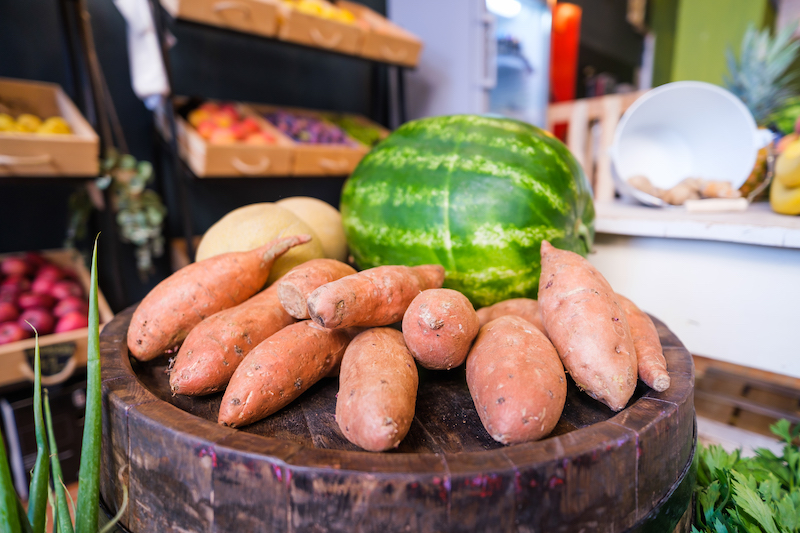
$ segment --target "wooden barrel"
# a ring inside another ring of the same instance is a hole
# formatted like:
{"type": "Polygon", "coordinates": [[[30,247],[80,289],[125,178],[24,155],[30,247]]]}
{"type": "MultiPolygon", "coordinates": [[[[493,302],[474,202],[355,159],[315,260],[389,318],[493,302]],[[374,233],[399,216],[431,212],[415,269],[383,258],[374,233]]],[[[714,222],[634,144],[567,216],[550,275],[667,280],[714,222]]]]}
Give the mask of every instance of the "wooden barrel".
{"type": "Polygon", "coordinates": [[[129,308],[104,328],[101,338],[104,414],[101,494],[106,506],[113,512],[121,505],[124,485],[131,499],[121,523],[133,533],[198,532],[358,532],[362,531],[463,532],[690,531],[691,465],[696,440],[693,399],[694,371],[691,356],[675,336],[656,320],[673,384],[661,394],[640,383],[628,407],[616,414],[570,385],[564,414],[552,434],[542,441],[504,447],[491,439],[481,424],[467,388],[463,368],[447,372],[421,371],[416,413],[410,432],[397,450],[385,453],[364,452],[345,440],[334,420],[337,379],[323,380],[282,411],[240,431],[215,424],[222,394],[196,398],[171,395],[164,358],[143,365],[129,358],[125,337],[133,309],[129,308]]]}

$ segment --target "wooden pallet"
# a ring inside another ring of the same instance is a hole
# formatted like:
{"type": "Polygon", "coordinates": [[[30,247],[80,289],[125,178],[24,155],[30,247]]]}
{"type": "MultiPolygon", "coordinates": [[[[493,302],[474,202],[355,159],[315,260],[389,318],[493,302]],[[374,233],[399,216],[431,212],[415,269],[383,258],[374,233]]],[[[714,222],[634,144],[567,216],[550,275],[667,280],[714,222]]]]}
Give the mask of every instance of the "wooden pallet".
{"type": "Polygon", "coordinates": [[[696,370],[695,403],[698,420],[699,442],[722,444],[725,448],[740,447],[747,449],[767,447],[778,442],[768,427],[783,417],[794,424],[800,423],[800,379],[719,361],[699,356],[694,356],[696,370]]]}

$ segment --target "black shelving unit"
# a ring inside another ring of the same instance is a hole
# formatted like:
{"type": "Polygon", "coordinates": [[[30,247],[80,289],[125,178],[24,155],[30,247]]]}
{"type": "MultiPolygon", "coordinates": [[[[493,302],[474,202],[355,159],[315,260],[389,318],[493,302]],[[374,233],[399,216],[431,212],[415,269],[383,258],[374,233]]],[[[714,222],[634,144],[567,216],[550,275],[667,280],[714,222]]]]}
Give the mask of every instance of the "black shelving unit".
{"type": "MultiPolygon", "coordinates": [[[[242,32],[227,28],[203,24],[171,17],[163,8],[158,0],[148,0],[152,12],[170,91],[175,87],[167,37],[169,26],[179,24],[200,28],[204,31],[234,34],[258,40],[267,40],[281,43],[282,46],[312,50],[324,54],[353,58],[371,65],[371,117],[374,121],[391,128],[392,105],[390,80],[394,81],[394,92],[396,96],[396,113],[398,125],[407,121],[405,97],[405,72],[408,67],[377,61],[367,58],[339,52],[242,32]],[[395,75],[391,76],[388,69],[393,69],[395,75]]],[[[178,150],[173,94],[169,94],[165,99],[164,113],[167,120],[168,138],[162,137],[161,147],[166,147],[171,161],[174,177],[173,190],[178,207],[183,237],[186,242],[186,250],[190,260],[193,260],[195,253],[193,242],[192,218],[189,203],[189,190],[194,180],[198,179],[180,157],[178,150]]],[[[213,177],[204,177],[203,180],[216,179],[213,177]]],[[[259,178],[248,177],[248,181],[259,178]]],[[[276,179],[272,177],[264,179],[276,179]]]]}
{"type": "MultiPolygon", "coordinates": [[[[67,66],[68,84],[76,104],[99,137],[99,153],[101,157],[107,147],[112,145],[113,141],[103,99],[111,97],[107,94],[94,47],[86,0],[56,0],[61,27],[65,59],[67,66]]],[[[110,265],[111,274],[106,280],[104,294],[110,300],[112,307],[119,308],[126,302],[125,291],[121,281],[120,250],[116,222],[111,203],[110,190],[105,190],[104,199],[106,207],[99,221],[101,233],[109,236],[110,248],[104,252],[110,265]]],[[[71,185],[75,187],[84,186],[91,180],[99,179],[100,175],[59,177],[55,176],[4,176],[0,177],[0,186],[5,185],[30,187],[33,192],[31,196],[35,196],[35,188],[48,185],[71,185]]]]}

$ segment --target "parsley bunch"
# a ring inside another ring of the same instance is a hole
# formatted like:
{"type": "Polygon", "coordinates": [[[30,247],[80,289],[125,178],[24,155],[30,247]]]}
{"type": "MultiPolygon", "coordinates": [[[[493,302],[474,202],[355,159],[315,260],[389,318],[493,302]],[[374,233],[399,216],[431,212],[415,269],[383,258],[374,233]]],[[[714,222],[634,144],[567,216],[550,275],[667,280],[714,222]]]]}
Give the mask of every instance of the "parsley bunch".
{"type": "Polygon", "coordinates": [[[800,533],[800,448],[793,443],[800,435],[800,424],[792,428],[787,420],[781,420],[769,429],[786,443],[781,457],[766,449],[759,449],[753,458],[741,458],[739,449],[731,454],[724,451],[721,446],[699,447],[694,459],[697,475],[695,524],[692,533],[800,533]]]}

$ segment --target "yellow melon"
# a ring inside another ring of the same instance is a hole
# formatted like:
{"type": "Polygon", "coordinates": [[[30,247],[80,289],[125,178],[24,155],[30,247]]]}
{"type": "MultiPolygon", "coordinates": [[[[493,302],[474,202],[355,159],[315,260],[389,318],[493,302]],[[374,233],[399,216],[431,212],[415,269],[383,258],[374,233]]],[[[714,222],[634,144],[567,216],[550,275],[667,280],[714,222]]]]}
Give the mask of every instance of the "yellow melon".
{"type": "Polygon", "coordinates": [[[341,216],[338,210],[326,202],[315,198],[297,196],[280,200],[275,204],[291,211],[309,226],[320,238],[321,245],[326,257],[346,262],[348,249],[341,216]]]}
{"type": "Polygon", "coordinates": [[[242,207],[228,213],[207,230],[198,247],[196,257],[198,261],[224,253],[236,251],[247,251],[263,245],[279,237],[303,234],[309,234],[313,238],[310,242],[290,250],[276,261],[270,273],[268,283],[271,283],[294,267],[308,260],[325,257],[320,239],[312,229],[289,210],[272,203],[258,203],[242,207]]]}

